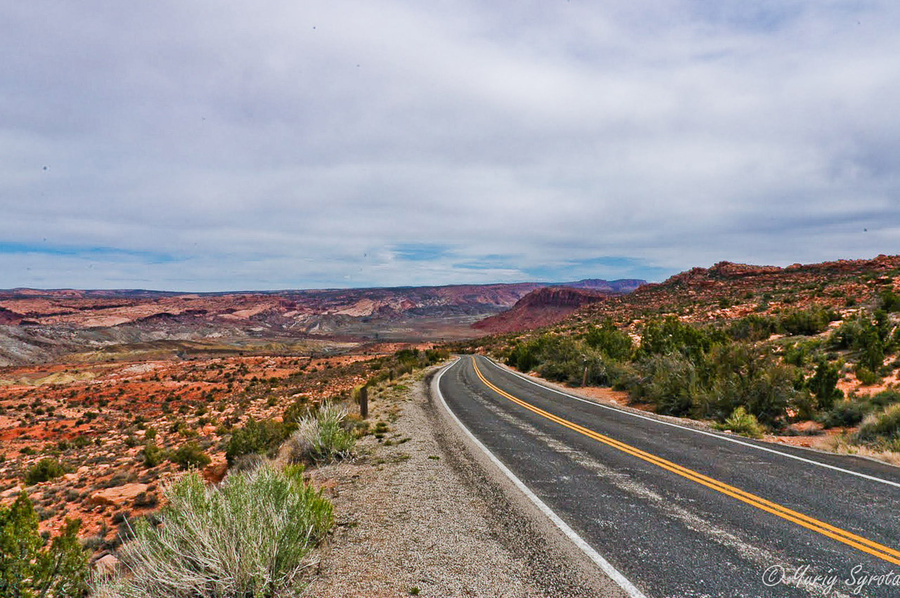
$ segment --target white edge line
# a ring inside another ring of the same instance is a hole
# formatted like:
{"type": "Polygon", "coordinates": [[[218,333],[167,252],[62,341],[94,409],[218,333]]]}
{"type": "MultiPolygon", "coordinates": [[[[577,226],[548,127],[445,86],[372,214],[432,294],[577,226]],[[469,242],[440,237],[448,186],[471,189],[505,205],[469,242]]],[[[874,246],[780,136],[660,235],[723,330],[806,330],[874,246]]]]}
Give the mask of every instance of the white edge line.
{"type": "Polygon", "coordinates": [[[806,463],[829,469],[877,482],[900,488],[900,483],[891,481],[805,458],[799,456],[735,439],[730,437],[701,430],[646,416],[582,398],[539,383],[520,373],[507,368],[500,368],[493,360],[487,359],[491,364],[527,382],[544,389],[578,401],[634,417],[719,439],[725,441],[790,458],[806,463]]]}
{"type": "Polygon", "coordinates": [[[539,498],[481,442],[461,421],[452,411],[446,403],[439,387],[440,380],[444,373],[461,360],[458,360],[442,369],[435,378],[432,384],[433,389],[442,406],[460,428],[480,450],[482,450],[504,475],[588,557],[608,576],[632,598],[648,598],[610,563],[606,560],[539,498]]]}

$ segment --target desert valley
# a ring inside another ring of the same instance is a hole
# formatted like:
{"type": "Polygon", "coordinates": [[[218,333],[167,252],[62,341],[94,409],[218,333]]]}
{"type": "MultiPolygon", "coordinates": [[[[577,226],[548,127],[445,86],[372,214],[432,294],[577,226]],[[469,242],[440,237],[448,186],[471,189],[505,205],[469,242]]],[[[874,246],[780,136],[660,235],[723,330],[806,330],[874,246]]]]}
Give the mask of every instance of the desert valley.
{"type": "MultiPolygon", "coordinates": [[[[405,398],[413,382],[459,353],[484,353],[534,376],[564,384],[592,400],[696,419],[703,425],[788,444],[869,456],[900,463],[900,384],[900,256],[880,256],[874,259],[774,268],[721,263],[707,269],[695,268],[657,284],[628,281],[329,291],[203,294],[21,289],[0,292],[0,501],[8,506],[24,491],[34,504],[44,537],[60,535],[71,518],[81,520],[78,534],[96,570],[114,570],[117,551],[131,537],[134,521],[153,518],[166,501],[165,489],[185,471],[199,471],[207,483],[217,484],[232,472],[255,468],[261,458],[286,459],[286,441],[302,419],[328,403],[346,407],[342,426],[358,443],[343,467],[366,467],[375,481],[391,463],[402,463],[405,398]],[[732,368],[744,378],[755,368],[769,376],[771,402],[763,404],[718,384],[729,377],[696,379],[687,390],[668,380],[678,368],[732,368]],[[734,402],[723,411],[691,398],[729,392],[734,402]],[[669,373],[656,370],[665,358],[669,373]],[[395,451],[386,463],[382,450],[395,451]]],[[[340,492],[357,474],[329,472],[329,461],[307,460],[305,479],[338,501],[337,521],[342,521],[340,492]]]]}

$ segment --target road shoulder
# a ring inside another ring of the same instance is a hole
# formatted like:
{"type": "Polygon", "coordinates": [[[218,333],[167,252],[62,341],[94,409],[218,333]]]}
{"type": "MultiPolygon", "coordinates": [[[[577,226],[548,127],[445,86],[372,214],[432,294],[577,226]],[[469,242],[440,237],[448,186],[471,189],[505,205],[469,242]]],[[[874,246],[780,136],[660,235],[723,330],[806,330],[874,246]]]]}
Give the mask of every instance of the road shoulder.
{"type": "Polygon", "coordinates": [[[461,432],[429,395],[430,377],[396,385],[408,388],[374,399],[373,420],[387,421],[390,429],[381,443],[369,436],[360,443],[361,458],[313,470],[309,477],[334,500],[336,529],[322,551],[305,595],[330,597],[345,596],[615,596],[621,593],[488,462],[467,445],[461,432]]]}

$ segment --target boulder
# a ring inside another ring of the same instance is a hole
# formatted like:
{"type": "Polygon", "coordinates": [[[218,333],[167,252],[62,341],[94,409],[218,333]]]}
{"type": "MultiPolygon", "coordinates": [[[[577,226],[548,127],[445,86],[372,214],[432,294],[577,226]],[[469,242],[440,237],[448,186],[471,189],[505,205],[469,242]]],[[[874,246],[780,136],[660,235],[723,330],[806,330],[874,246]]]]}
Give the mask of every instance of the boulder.
{"type": "Polygon", "coordinates": [[[120,486],[101,490],[94,493],[90,498],[90,502],[95,505],[105,505],[117,507],[121,507],[133,501],[136,496],[148,490],[149,485],[140,483],[131,483],[120,486]]]}

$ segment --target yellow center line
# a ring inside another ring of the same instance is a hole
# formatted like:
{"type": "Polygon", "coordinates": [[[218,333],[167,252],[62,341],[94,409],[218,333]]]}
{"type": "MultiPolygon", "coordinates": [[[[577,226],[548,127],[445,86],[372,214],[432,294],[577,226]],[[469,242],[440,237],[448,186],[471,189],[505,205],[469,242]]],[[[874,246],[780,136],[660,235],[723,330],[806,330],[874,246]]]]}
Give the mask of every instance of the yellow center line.
{"type": "Polygon", "coordinates": [[[502,390],[486,379],[472,357],[472,363],[475,373],[486,386],[501,396],[541,416],[567,428],[702,485],[825,536],[833,539],[893,564],[900,565],[900,552],[894,549],[795,511],[672,462],[559,417],[522,400],[502,390]]]}

